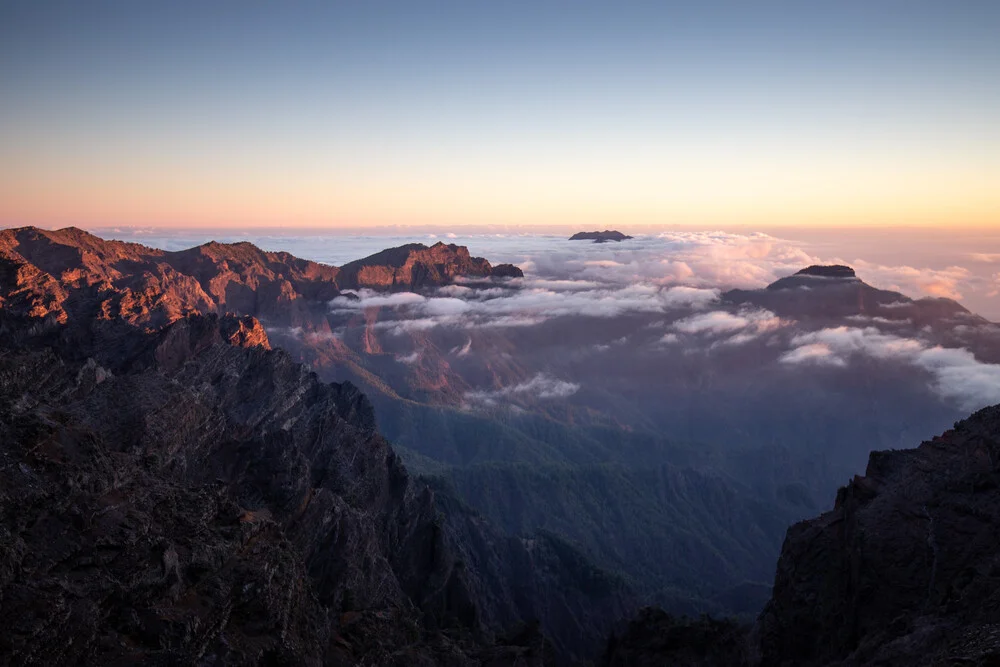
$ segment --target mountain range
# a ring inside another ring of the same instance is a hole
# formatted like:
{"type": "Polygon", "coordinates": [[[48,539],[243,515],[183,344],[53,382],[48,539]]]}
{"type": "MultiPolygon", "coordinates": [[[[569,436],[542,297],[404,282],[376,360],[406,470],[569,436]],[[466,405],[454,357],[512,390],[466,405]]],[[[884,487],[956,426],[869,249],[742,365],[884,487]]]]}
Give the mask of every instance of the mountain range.
{"type": "Polygon", "coordinates": [[[979,549],[958,547],[964,534],[989,542],[996,412],[982,412],[914,455],[871,456],[867,474],[841,491],[833,511],[785,532],[786,526],[820,511],[874,449],[906,446],[962,416],[961,372],[979,373],[1000,354],[999,328],[947,299],[915,299],[866,285],[849,267],[809,267],[764,289],[707,294],[661,289],[657,302],[608,317],[580,298],[534,302],[544,291],[516,266],[491,264],[458,246],[409,244],[336,268],[241,244],[210,243],[177,253],[99,239],[81,230],[0,230],[4,506],[0,563],[0,600],[9,631],[2,652],[17,662],[383,664],[548,664],[595,659],[603,649],[608,664],[657,664],[699,653],[690,643],[657,638],[696,635],[758,664],[828,664],[963,655],[987,659],[993,574],[979,549]],[[694,626],[661,612],[646,612],[606,646],[614,624],[650,602],[674,614],[734,614],[736,621],[694,626]],[[887,578],[895,553],[910,553],[911,575],[887,578]],[[954,644],[956,623],[969,632],[966,644],[954,644]],[[930,565],[911,555],[930,547],[930,565]],[[964,596],[974,581],[976,609],[964,596]]]}

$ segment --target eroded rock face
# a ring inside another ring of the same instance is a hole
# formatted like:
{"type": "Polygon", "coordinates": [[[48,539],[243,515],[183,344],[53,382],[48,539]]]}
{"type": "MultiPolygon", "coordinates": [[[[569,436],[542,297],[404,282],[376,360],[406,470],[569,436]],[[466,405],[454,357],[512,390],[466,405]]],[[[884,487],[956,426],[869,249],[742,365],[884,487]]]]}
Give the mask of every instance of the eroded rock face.
{"type": "Polygon", "coordinates": [[[494,656],[498,664],[541,664],[546,649],[540,636],[525,644],[493,644],[470,591],[479,574],[463,569],[456,575],[456,551],[448,534],[440,534],[431,553],[418,546],[440,521],[432,493],[414,486],[389,445],[374,430],[370,404],[350,385],[323,384],[283,353],[252,342],[257,324],[245,320],[191,317],[152,335],[120,323],[73,331],[62,325],[38,325],[3,314],[0,359],[0,601],[0,653],[5,664],[259,664],[274,661],[290,664],[480,664],[479,654],[494,656]],[[445,576],[448,594],[426,585],[445,576]]]}
{"type": "Polygon", "coordinates": [[[228,244],[211,242],[184,251],[167,252],[131,243],[107,241],[75,228],[52,231],[29,227],[0,230],[0,306],[9,312],[35,317],[52,317],[65,324],[70,317],[111,320],[119,319],[153,330],[190,314],[232,313],[257,317],[271,326],[292,327],[322,323],[330,300],[340,295],[341,288],[358,289],[415,290],[448,284],[460,278],[478,279],[524,277],[520,269],[509,264],[492,267],[486,259],[471,257],[466,247],[440,243],[430,247],[417,243],[389,249],[339,268],[297,258],[285,252],[266,252],[247,242],[228,244]]]}
{"type": "Polygon", "coordinates": [[[363,288],[414,291],[427,287],[444,285],[453,282],[456,277],[485,278],[493,275],[493,268],[486,259],[471,256],[466,247],[439,242],[431,246],[415,243],[385,250],[365,258],[343,265],[338,283],[345,289],[363,288]]]}
{"type": "Polygon", "coordinates": [[[1000,664],[1000,470],[1000,404],[977,412],[950,431],[913,449],[873,452],[866,472],[839,491],[834,510],[789,528],[778,564],[772,598],[751,629],[726,621],[676,619],[658,610],[643,610],[621,635],[611,639],[603,661],[607,666],[684,665],[766,667],[874,666],[923,667],[958,664],[985,667],[1000,664]]]}
{"type": "Polygon", "coordinates": [[[267,318],[278,323],[297,323],[307,310],[340,294],[336,284],[337,268],[298,259],[286,253],[268,253],[248,243],[222,244],[211,242],[185,251],[167,252],[131,243],[104,240],[75,228],[52,231],[30,228],[0,230],[0,306],[11,312],[38,317],[52,316],[65,323],[70,317],[122,320],[148,328],[157,328],[186,315],[230,312],[267,318]]]}
{"type": "Polygon", "coordinates": [[[790,528],[779,563],[772,600],[760,617],[759,628],[763,665],[885,664],[889,665],[1000,664],[1000,475],[1000,405],[977,412],[954,429],[914,449],[872,453],[866,474],[839,491],[835,510],[790,528]]]}
{"type": "Polygon", "coordinates": [[[456,501],[440,499],[423,484],[414,484],[390,446],[376,431],[373,410],[365,397],[350,384],[325,384],[282,351],[269,349],[253,318],[190,316],[152,333],[120,321],[99,321],[88,327],[10,315],[0,310],[0,619],[0,664],[205,664],[540,665],[587,656],[631,599],[618,580],[597,581],[568,545],[504,535],[456,501]],[[537,627],[516,628],[531,618],[558,632],[555,649],[537,627]]]}
{"type": "Polygon", "coordinates": [[[524,278],[524,273],[520,268],[511,264],[502,264],[492,267],[491,276],[499,278],[524,278]]]}

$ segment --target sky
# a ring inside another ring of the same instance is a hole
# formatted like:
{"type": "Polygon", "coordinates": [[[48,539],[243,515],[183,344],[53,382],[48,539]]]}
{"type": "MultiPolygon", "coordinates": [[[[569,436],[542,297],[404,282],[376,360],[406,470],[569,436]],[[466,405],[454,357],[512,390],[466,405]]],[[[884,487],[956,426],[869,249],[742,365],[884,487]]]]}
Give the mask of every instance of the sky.
{"type": "Polygon", "coordinates": [[[339,228],[440,225],[777,227],[1000,227],[1000,4],[991,0],[792,2],[380,2],[140,2],[3,0],[0,11],[0,225],[232,227],[294,226],[339,228]]]}

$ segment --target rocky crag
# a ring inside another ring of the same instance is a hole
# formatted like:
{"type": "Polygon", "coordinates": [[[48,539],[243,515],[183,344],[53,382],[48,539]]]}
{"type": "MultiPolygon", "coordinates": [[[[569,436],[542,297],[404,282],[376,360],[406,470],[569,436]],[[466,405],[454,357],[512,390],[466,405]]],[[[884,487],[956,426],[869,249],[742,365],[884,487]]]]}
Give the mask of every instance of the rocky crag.
{"type": "Polygon", "coordinates": [[[523,277],[523,272],[509,263],[493,267],[488,260],[480,257],[472,257],[466,247],[439,242],[431,246],[415,243],[385,250],[365,258],[343,265],[338,276],[338,284],[345,289],[373,288],[400,291],[415,291],[427,287],[447,284],[459,277],[470,278],[500,278],[523,277]]]}
{"type": "Polygon", "coordinates": [[[521,270],[509,264],[494,267],[484,258],[471,257],[466,247],[439,243],[429,247],[417,243],[389,249],[339,268],[301,259],[284,252],[266,252],[247,242],[224,244],[212,242],[182,251],[169,252],[125,242],[107,241],[76,228],[51,231],[30,227],[0,230],[0,307],[7,311],[37,317],[53,316],[64,324],[70,317],[107,320],[119,319],[153,330],[188,314],[231,313],[251,315],[276,326],[295,326],[322,319],[329,301],[344,291],[365,288],[392,290],[415,290],[444,285],[460,279],[478,280],[523,277],[521,270]]]}
{"type": "Polygon", "coordinates": [[[684,621],[647,609],[607,646],[605,665],[740,665],[765,667],[820,666],[887,666],[910,667],[955,665],[1000,666],[1000,458],[1000,405],[980,411],[915,449],[873,452],[866,472],[839,491],[834,510],[790,527],[778,563],[772,598],[751,629],[723,621],[684,621]]]}
{"type": "MultiPolygon", "coordinates": [[[[461,503],[412,481],[387,441],[377,433],[371,405],[351,384],[327,384],[271,344],[255,313],[290,321],[339,292],[338,270],[243,244],[213,244],[174,253],[100,239],[74,229],[49,232],[30,228],[0,231],[0,619],[8,629],[0,640],[0,664],[560,664],[595,652],[611,622],[632,604],[624,582],[596,572],[573,547],[549,535],[517,537],[501,533],[461,503]],[[216,315],[232,308],[244,315],[216,315]]],[[[425,285],[465,274],[456,269],[437,273],[425,285]]]]}
{"type": "Polygon", "coordinates": [[[376,432],[369,402],[350,385],[324,384],[280,350],[270,350],[252,318],[189,316],[151,334],[117,320],[85,329],[2,313],[0,369],[0,620],[8,630],[0,638],[0,655],[6,664],[360,664],[547,664],[561,655],[564,661],[601,636],[600,610],[625,612],[625,586],[611,579],[598,588],[558,542],[506,537],[457,503],[412,482],[388,443],[376,432]],[[507,641],[502,632],[536,619],[560,636],[553,647],[531,625],[507,641]]]}

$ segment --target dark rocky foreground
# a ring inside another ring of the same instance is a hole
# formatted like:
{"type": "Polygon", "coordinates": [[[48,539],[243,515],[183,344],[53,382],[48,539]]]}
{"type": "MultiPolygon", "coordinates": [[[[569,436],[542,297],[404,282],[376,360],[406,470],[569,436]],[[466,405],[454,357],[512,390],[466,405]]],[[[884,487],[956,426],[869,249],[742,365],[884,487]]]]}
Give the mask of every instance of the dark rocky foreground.
{"type": "Polygon", "coordinates": [[[506,537],[458,504],[415,484],[375,427],[368,401],[350,385],[323,384],[280,350],[269,350],[254,320],[192,316],[151,334],[120,322],[104,322],[87,329],[3,314],[0,326],[0,618],[0,662],[7,664],[455,664],[539,664],[593,650],[612,615],[625,613],[624,593],[617,581],[595,586],[559,543],[506,537]],[[554,645],[543,640],[533,618],[564,636],[554,645]]]}
{"type": "Polygon", "coordinates": [[[605,658],[605,665],[757,665],[765,667],[820,666],[889,666],[1000,665],[1000,405],[981,410],[946,433],[913,449],[872,453],[867,472],[840,490],[834,510],[789,528],[777,569],[773,596],[753,627],[741,628],[724,620],[681,621],[652,610],[641,613],[621,636],[611,639],[605,658]]]}

